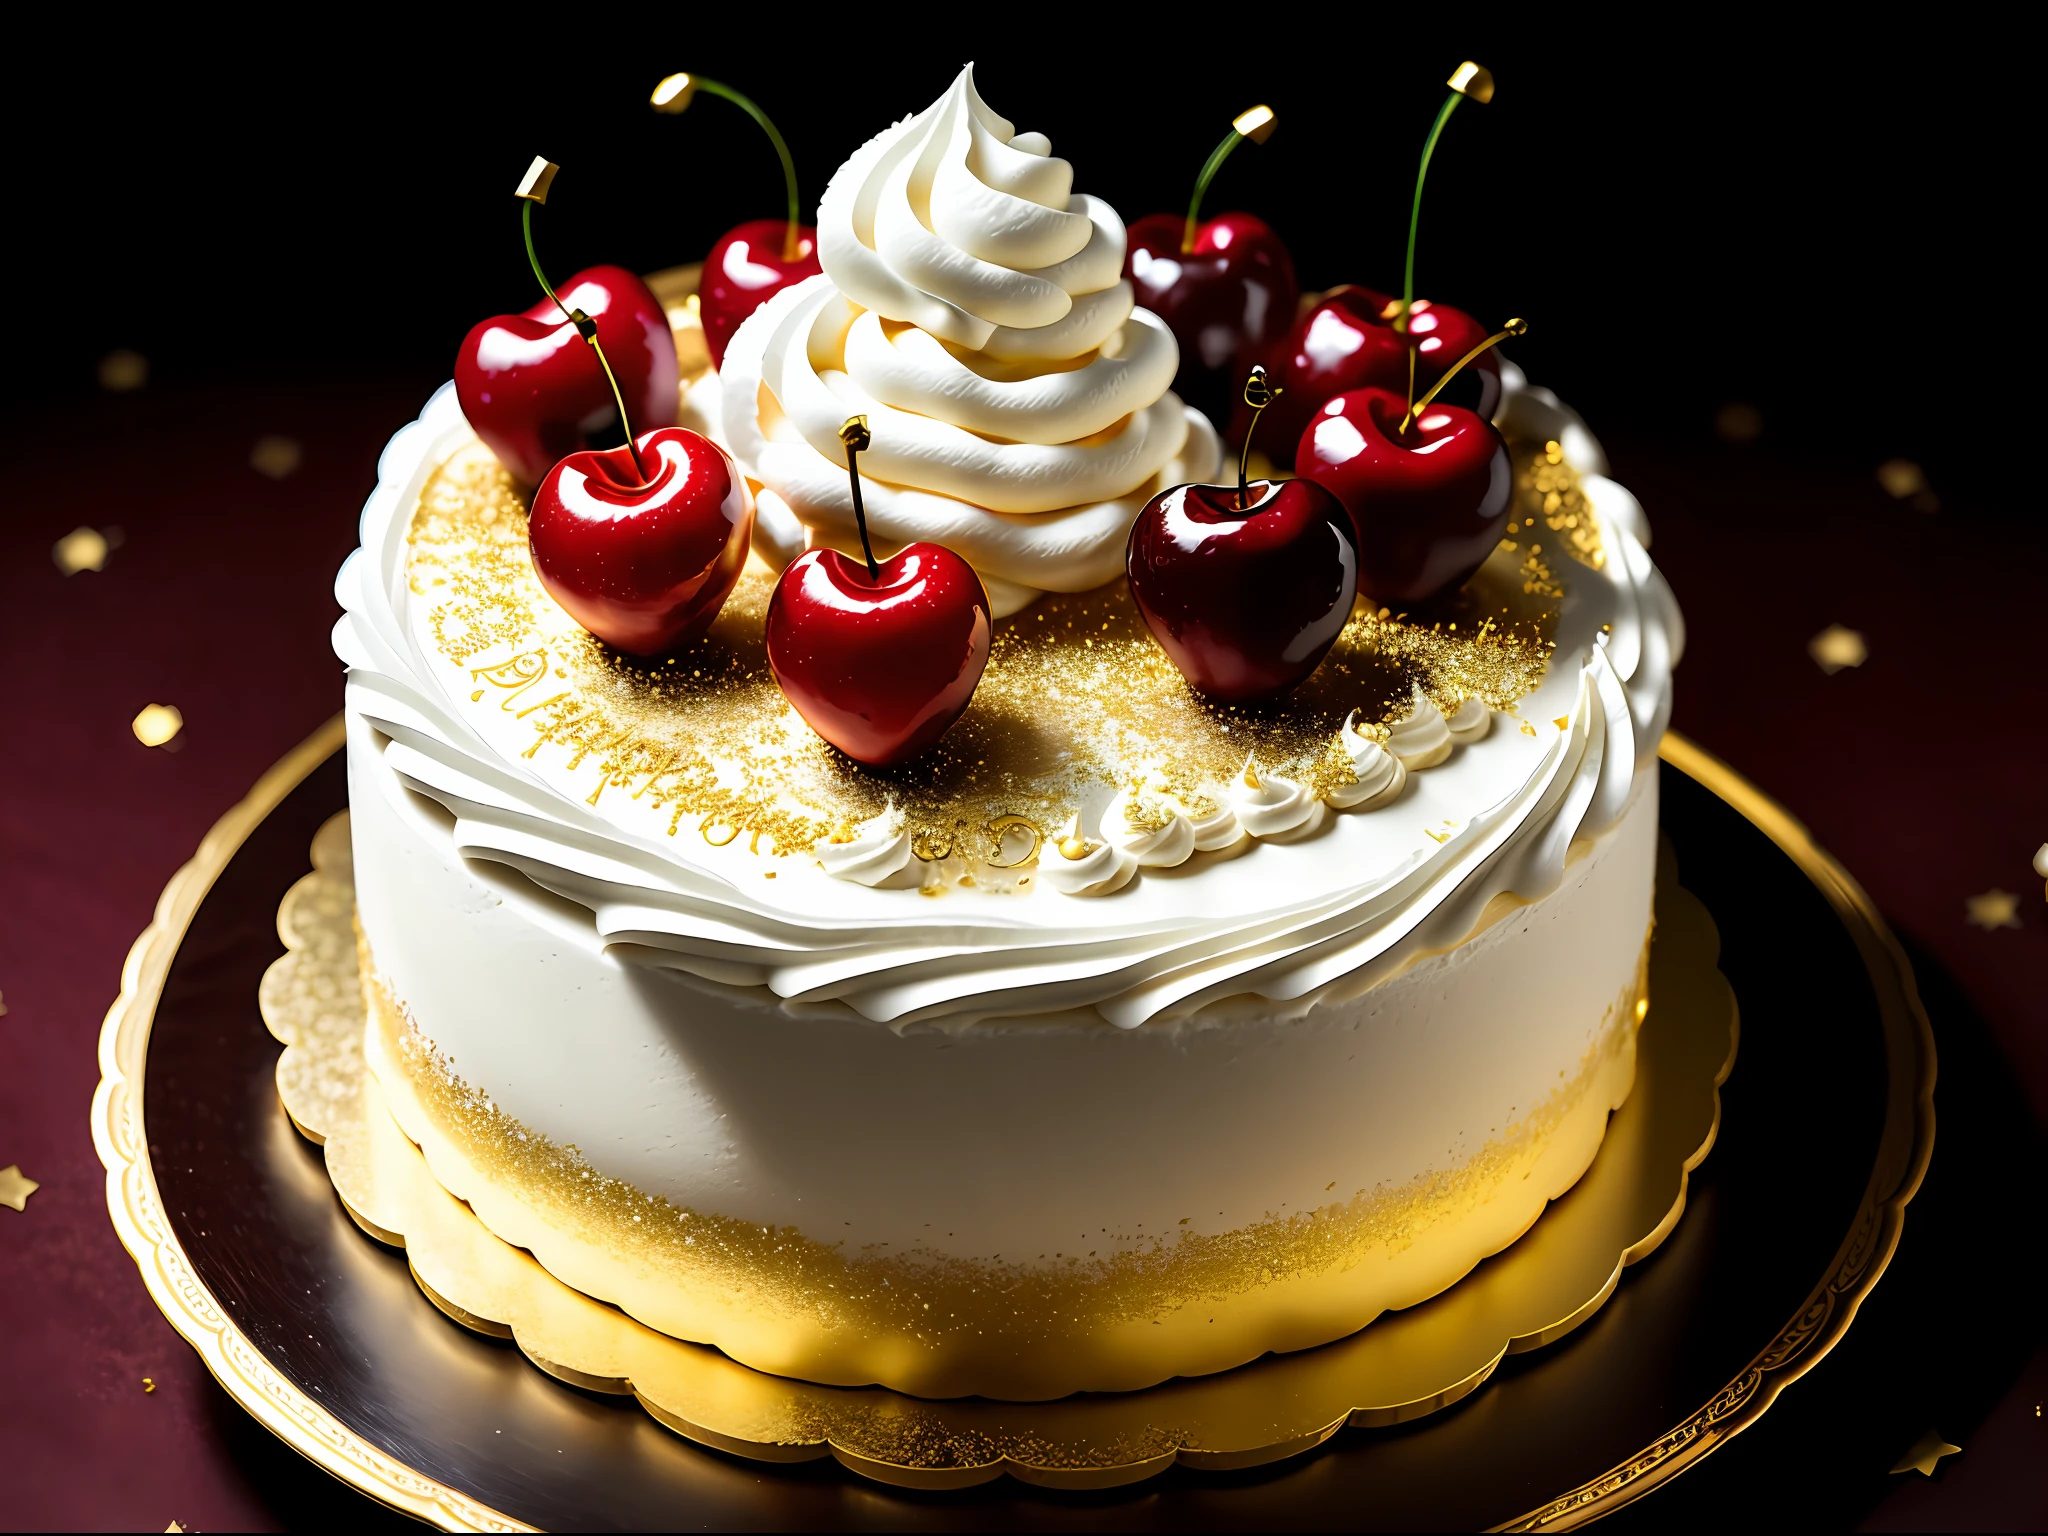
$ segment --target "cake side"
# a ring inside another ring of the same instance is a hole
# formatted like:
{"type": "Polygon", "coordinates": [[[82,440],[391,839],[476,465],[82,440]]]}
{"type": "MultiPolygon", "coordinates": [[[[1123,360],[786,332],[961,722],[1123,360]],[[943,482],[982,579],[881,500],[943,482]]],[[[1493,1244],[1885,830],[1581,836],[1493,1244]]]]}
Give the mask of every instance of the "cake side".
{"type": "Polygon", "coordinates": [[[714,1344],[753,1366],[827,1382],[885,1384],[929,1395],[1036,1397],[1127,1388],[1323,1342],[1436,1292],[1515,1237],[1585,1168],[1630,1081],[1656,828],[1651,776],[1615,830],[1585,849],[1558,892],[1501,916],[1467,941],[1348,998],[1337,987],[1286,1012],[1243,999],[1130,1033],[1075,1015],[984,1024],[969,1032],[891,1031],[836,1005],[801,1005],[623,961],[596,944],[548,894],[456,855],[434,813],[359,753],[353,792],[373,1064],[400,1119],[448,1187],[560,1277],[666,1332],[714,1344]]]}

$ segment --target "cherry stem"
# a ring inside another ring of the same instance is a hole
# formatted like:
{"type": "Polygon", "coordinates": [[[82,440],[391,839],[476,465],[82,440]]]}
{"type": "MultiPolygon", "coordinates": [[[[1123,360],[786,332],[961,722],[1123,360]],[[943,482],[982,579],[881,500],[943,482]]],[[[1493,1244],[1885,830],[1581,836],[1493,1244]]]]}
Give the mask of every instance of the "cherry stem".
{"type": "Polygon", "coordinates": [[[769,137],[779,157],[785,178],[787,198],[787,223],[782,259],[786,262],[795,262],[800,256],[800,201],[796,172],[792,156],[783,137],[767,115],[750,99],[727,85],[701,76],[691,76],[697,89],[727,100],[751,116],[769,137]]]}
{"type": "Polygon", "coordinates": [[[522,233],[529,262],[540,285],[548,297],[576,329],[579,335],[594,353],[614,396],[625,438],[625,445],[643,488],[650,482],[640,457],[621,389],[598,340],[596,323],[581,310],[566,306],[546,276],[537,258],[531,230],[531,216],[535,201],[526,198],[522,203],[522,233]]]}
{"type": "Polygon", "coordinates": [[[1415,254],[1419,227],[1419,217],[1427,171],[1438,139],[1451,114],[1465,97],[1464,93],[1454,89],[1449,95],[1439,112],[1424,146],[1416,179],[1407,244],[1403,296],[1400,312],[1392,326],[1397,331],[1406,333],[1413,302],[1415,254]]]}
{"type": "Polygon", "coordinates": [[[1285,392],[1283,388],[1269,383],[1263,366],[1253,365],[1243,391],[1243,399],[1253,412],[1241,449],[1238,476],[1238,511],[1248,508],[1248,468],[1253,436],[1263,411],[1285,392]]]}
{"type": "Polygon", "coordinates": [[[1404,416],[1397,432],[1397,436],[1404,436],[1411,422],[1419,416],[1458,373],[1481,355],[1507,338],[1525,335],[1528,328],[1527,322],[1518,317],[1509,320],[1502,330],[1490,336],[1469,351],[1431,387],[1421,400],[1412,404],[1404,416]]]}
{"type": "Polygon", "coordinates": [[[1231,131],[1209,156],[1198,176],[1186,218],[1181,245],[1181,255],[1191,255],[1195,249],[1201,204],[1211,182],[1225,161],[1240,143],[1247,139],[1263,143],[1278,121],[1270,108],[1261,105],[1246,110],[1233,120],[1231,131]]]}
{"type": "Polygon", "coordinates": [[[871,437],[865,415],[848,418],[838,433],[845,448],[857,529],[871,581],[879,584],[879,568],[873,553],[865,515],[861,480],[857,465],[857,455],[870,445],[871,437]]]}

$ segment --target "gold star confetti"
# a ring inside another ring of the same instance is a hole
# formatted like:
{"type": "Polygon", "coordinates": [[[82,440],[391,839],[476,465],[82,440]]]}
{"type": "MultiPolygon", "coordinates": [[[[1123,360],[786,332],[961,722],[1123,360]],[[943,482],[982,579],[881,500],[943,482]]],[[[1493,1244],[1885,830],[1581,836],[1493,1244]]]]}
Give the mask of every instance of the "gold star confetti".
{"type": "Polygon", "coordinates": [[[285,436],[269,435],[258,440],[251,451],[250,465],[258,472],[274,480],[286,479],[299,468],[303,457],[302,448],[296,440],[285,436]]]}
{"type": "Polygon", "coordinates": [[[83,570],[98,571],[103,570],[110,548],[108,540],[98,530],[81,525],[55,543],[52,550],[53,560],[64,575],[69,576],[83,570]]]}
{"type": "Polygon", "coordinates": [[[1929,1429],[1890,1471],[1894,1475],[1917,1470],[1925,1476],[1932,1477],[1940,1459],[1948,1455],[1960,1454],[1961,1447],[1946,1442],[1935,1430],[1929,1429]]]}
{"type": "Polygon", "coordinates": [[[1876,476],[1882,488],[1895,499],[1908,500],[1915,509],[1924,513],[1939,511],[1939,500],[1930,487],[1923,471],[1918,464],[1906,459],[1892,459],[1879,466],[1876,476]]]}
{"type": "Polygon", "coordinates": [[[39,1183],[23,1175],[16,1164],[0,1170],[0,1205],[8,1206],[19,1212],[24,1212],[28,1198],[40,1187],[39,1183]]]}
{"type": "Polygon", "coordinates": [[[98,379],[101,387],[111,392],[128,392],[142,387],[147,381],[149,365],[145,357],[131,349],[123,348],[111,352],[102,358],[98,366],[98,379]]]}
{"type": "Polygon", "coordinates": [[[1809,641],[1808,652],[1825,673],[1831,675],[1846,667],[1860,667],[1867,658],[1868,650],[1861,633],[1834,623],[1809,641]]]}
{"type": "Polygon", "coordinates": [[[2003,928],[2019,929],[2022,925],[2018,912],[2019,896],[2000,889],[1993,889],[1966,899],[1966,921],[1987,931],[1992,931],[2003,928]]]}
{"type": "Polygon", "coordinates": [[[146,746],[154,747],[167,745],[181,733],[183,722],[182,713],[174,706],[151,703],[140,711],[134,719],[131,727],[137,740],[146,746]]]}
{"type": "Polygon", "coordinates": [[[1763,424],[1761,413],[1754,405],[1744,402],[1730,402],[1720,407],[1715,416],[1715,432],[1722,440],[1733,443],[1747,443],[1755,440],[1761,435],[1763,424]]]}

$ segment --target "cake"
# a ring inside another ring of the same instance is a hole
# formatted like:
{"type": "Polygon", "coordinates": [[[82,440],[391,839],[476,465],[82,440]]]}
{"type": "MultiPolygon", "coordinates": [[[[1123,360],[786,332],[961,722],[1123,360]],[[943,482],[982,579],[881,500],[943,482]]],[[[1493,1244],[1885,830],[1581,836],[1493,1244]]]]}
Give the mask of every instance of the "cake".
{"type": "Polygon", "coordinates": [[[679,419],[732,454],[752,499],[751,560],[700,639],[648,658],[600,644],[550,598],[529,552],[527,492],[481,442],[450,385],[390,444],[338,588],[367,1060],[394,1115],[447,1189],[561,1280],[660,1331],[807,1381],[1019,1399],[1137,1388],[1330,1341],[1440,1292],[1519,1235],[1587,1168],[1631,1083],[1652,911],[1659,742],[1683,630],[1637,506],[1574,413],[1503,363],[1496,420],[1512,455],[1513,501],[1500,542],[1464,589],[1419,615],[1360,598],[1309,680],[1272,702],[1227,707],[1192,691],[1149,632],[1123,577],[1131,524],[1157,492],[1218,473],[1221,437],[1173,394],[1177,340],[1133,299],[1116,212],[1071,190],[1071,168],[981,103],[967,72],[930,108],[879,133],[843,164],[819,206],[819,274],[777,292],[685,386],[679,419]],[[805,546],[859,549],[839,425],[857,412],[873,427],[861,488],[876,544],[935,541],[981,575],[995,626],[974,700],[936,747],[908,764],[874,769],[831,749],[778,690],[761,638],[778,573],[805,546]]]}

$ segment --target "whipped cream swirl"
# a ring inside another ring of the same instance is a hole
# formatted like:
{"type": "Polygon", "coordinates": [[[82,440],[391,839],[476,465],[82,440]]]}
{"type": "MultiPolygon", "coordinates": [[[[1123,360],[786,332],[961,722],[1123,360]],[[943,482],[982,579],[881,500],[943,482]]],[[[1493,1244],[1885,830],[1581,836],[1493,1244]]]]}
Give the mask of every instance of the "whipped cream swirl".
{"type": "Polygon", "coordinates": [[[1401,720],[1392,724],[1387,745],[1405,768],[1412,771],[1437,766],[1448,757],[1455,744],[1441,710],[1416,686],[1410,713],[1401,720]]]}
{"type": "Polygon", "coordinates": [[[1077,896],[1109,895],[1129,882],[1139,866],[1137,856],[1112,842],[1089,839],[1080,834],[1078,813],[1056,838],[1050,839],[1038,862],[1043,880],[1062,893],[1077,896]]]}
{"type": "Polygon", "coordinates": [[[1265,840],[1282,839],[1288,835],[1304,837],[1319,829],[1327,813],[1324,803],[1299,782],[1271,773],[1261,773],[1250,756],[1231,788],[1232,806],[1243,829],[1253,837],[1265,840]]]}
{"type": "Polygon", "coordinates": [[[1469,745],[1484,738],[1491,727],[1491,712],[1484,701],[1475,696],[1466,696],[1445,720],[1445,727],[1453,743],[1460,746],[1469,745]]]}
{"type": "Polygon", "coordinates": [[[1170,393],[1179,349],[1163,322],[1135,305],[1122,271],[1126,233],[1113,208],[1072,188],[1073,170],[1040,134],[1020,134],[977,96],[969,66],[934,106],[872,138],[836,172],[819,206],[821,275],[780,293],[739,328],[726,354],[717,413],[734,456],[810,530],[811,541],[851,547],[855,526],[837,430],[849,414],[867,414],[873,442],[862,458],[864,505],[872,534],[888,546],[929,539],[956,550],[982,573],[1000,617],[1045,590],[1084,591],[1118,574],[1130,525],[1146,499],[1163,485],[1213,476],[1222,455],[1213,428],[1170,393]]]}
{"type": "Polygon", "coordinates": [[[872,887],[881,885],[904,870],[913,856],[912,842],[905,816],[891,802],[884,811],[847,833],[818,841],[812,851],[821,866],[830,877],[872,887]]]}
{"type": "Polygon", "coordinates": [[[1407,770],[1399,758],[1374,736],[1360,732],[1355,710],[1340,732],[1340,741],[1351,761],[1354,783],[1331,791],[1325,798],[1332,806],[1342,809],[1376,809],[1397,799],[1407,781],[1407,770]]]}

